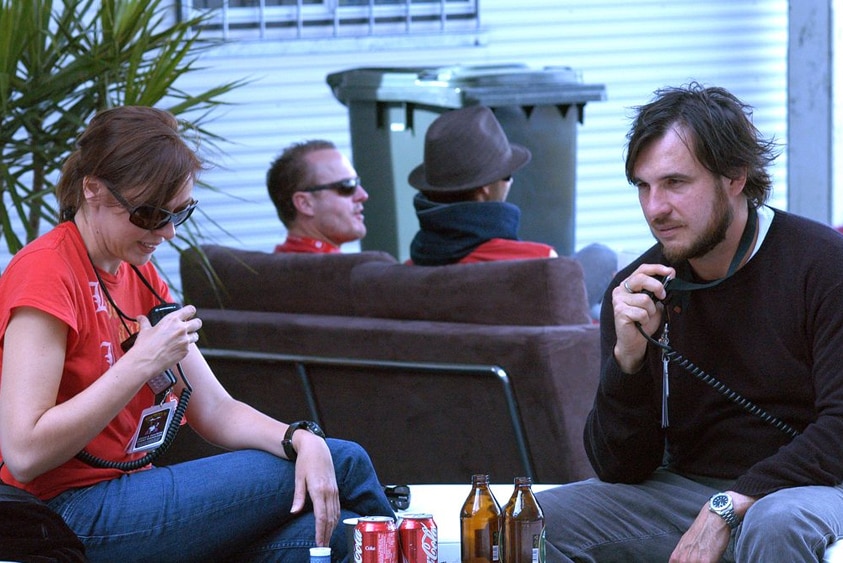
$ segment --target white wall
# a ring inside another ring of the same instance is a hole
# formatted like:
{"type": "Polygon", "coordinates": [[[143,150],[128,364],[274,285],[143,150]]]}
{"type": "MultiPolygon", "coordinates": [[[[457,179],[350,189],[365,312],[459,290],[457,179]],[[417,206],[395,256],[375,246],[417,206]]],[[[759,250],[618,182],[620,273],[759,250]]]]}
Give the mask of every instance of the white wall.
{"type": "MultiPolygon", "coordinates": [[[[583,82],[606,85],[607,100],[586,104],[584,124],[578,127],[577,206],[576,247],[600,240],[619,250],[641,250],[653,243],[623,172],[623,150],[632,106],[647,102],[657,88],[696,80],[708,85],[724,86],[755,107],[755,122],[764,134],[786,141],[787,0],[674,0],[668,3],[661,0],[481,0],[481,29],[478,33],[455,36],[397,37],[372,40],[331,40],[300,42],[242,41],[224,46],[204,56],[198,66],[204,68],[187,76],[181,86],[190,91],[228,80],[249,79],[252,83],[229,96],[230,104],[209,127],[233,143],[221,147],[227,154],[203,179],[221,191],[197,190],[202,214],[194,215],[215,243],[270,251],[285,235],[266,194],[264,176],[269,163],[285,145],[304,138],[321,137],[332,139],[350,154],[350,136],[346,108],[334,98],[324,79],[331,72],[363,67],[422,66],[522,63],[536,68],[564,64],[580,71],[583,82]]],[[[177,255],[173,250],[161,249],[157,257],[160,266],[178,289],[177,255]]],[[[774,205],[786,207],[784,154],[775,168],[774,205]]]]}
{"type": "MultiPolygon", "coordinates": [[[[702,3],[692,0],[628,2],[624,0],[482,0],[482,33],[465,38],[421,38],[412,42],[401,40],[289,43],[267,41],[241,42],[223,47],[201,61],[206,70],[189,76],[185,86],[246,77],[254,82],[230,97],[233,104],[213,125],[214,130],[238,144],[228,147],[224,167],[205,174],[204,178],[226,194],[198,193],[204,211],[235,238],[216,232],[215,242],[268,251],[285,235],[265,192],[264,175],[269,162],[286,144],[307,137],[328,137],[351,153],[346,108],[335,99],[324,81],[327,73],[362,67],[429,66],[522,63],[539,68],[548,65],[568,65],[580,72],[584,83],[605,84],[608,100],[586,104],[584,124],[578,129],[577,208],[576,247],[600,240],[619,250],[640,250],[653,243],[638,208],[634,190],[627,185],[623,172],[623,150],[632,106],[647,102],[656,88],[695,81],[727,87],[756,108],[755,122],[764,134],[786,140],[786,69],[788,5],[786,1],[714,0],[702,3]],[[458,45],[467,39],[481,45],[458,45]]],[[[775,169],[776,188],[772,202],[782,208],[786,205],[784,154],[775,169]]],[[[163,269],[175,273],[174,258],[160,254],[163,269]]]]}

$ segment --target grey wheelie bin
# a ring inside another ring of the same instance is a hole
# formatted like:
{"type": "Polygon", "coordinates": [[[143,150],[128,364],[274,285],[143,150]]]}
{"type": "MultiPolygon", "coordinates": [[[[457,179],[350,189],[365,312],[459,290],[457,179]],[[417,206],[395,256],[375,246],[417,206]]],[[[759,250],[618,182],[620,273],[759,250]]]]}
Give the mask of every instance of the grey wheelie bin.
{"type": "Polygon", "coordinates": [[[359,68],[328,74],[327,82],[336,98],[348,108],[354,165],[370,195],[365,212],[368,233],[361,245],[364,250],[384,250],[403,260],[408,259],[410,242],[419,227],[411,200],[416,192],[407,182],[408,173],[423,160],[425,131],[434,119],[448,110],[477,104],[491,106],[511,141],[525,146],[532,152],[532,161],[518,172],[508,200],[522,208],[520,234],[521,239],[547,243],[555,247],[560,255],[570,255],[574,250],[575,220],[576,135],[578,123],[582,123],[586,102],[605,100],[605,86],[597,84],[583,84],[574,70],[568,67],[549,67],[534,69],[522,64],[503,65],[395,68],[359,68]]]}

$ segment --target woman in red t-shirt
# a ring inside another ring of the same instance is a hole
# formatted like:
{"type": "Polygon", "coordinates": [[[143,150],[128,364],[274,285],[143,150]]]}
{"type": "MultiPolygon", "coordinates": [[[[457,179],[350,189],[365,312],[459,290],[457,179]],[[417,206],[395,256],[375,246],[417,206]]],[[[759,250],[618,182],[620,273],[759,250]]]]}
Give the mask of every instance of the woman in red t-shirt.
{"type": "Polygon", "coordinates": [[[62,223],[17,253],[0,278],[0,437],[3,480],[33,492],[61,514],[85,544],[90,560],[221,560],[227,557],[308,560],[308,547],[329,544],[340,558],[347,549],[340,518],[364,514],[393,514],[366,454],[358,444],[326,438],[317,425],[304,421],[287,425],[231,397],[215,377],[196,345],[202,324],[193,306],[166,306],[173,298],[150,261],[157,246],[174,238],[177,226],[188,219],[197,205],[192,193],[201,162],[180,137],[177,120],[166,111],[143,107],[116,107],[95,116],[64,165],[57,191],[62,223]],[[204,439],[235,452],[162,468],[150,465],[157,447],[168,442],[183,416],[204,439]]]}

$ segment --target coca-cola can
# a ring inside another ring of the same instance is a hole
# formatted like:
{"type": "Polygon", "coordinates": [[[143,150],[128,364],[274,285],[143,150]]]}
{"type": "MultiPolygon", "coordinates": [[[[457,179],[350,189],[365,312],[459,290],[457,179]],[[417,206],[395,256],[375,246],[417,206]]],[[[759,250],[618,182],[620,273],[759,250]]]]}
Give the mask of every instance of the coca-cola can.
{"type": "Polygon", "coordinates": [[[353,562],[358,563],[398,563],[398,533],[393,518],[386,516],[368,516],[359,518],[354,533],[354,541],[353,562]]]}
{"type": "Polygon", "coordinates": [[[398,530],[402,563],[438,563],[438,528],[431,514],[423,513],[421,514],[405,514],[398,530]]]}

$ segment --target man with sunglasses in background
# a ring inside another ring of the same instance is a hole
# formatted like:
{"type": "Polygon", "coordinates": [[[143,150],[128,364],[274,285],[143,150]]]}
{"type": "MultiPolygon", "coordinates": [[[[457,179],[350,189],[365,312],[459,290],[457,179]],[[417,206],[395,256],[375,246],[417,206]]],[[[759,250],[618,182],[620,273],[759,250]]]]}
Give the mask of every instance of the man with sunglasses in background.
{"type": "Polygon", "coordinates": [[[483,106],[471,106],[442,114],[429,127],[425,137],[424,162],[411,171],[407,182],[421,192],[414,197],[414,205],[421,228],[410,244],[410,262],[417,265],[440,265],[514,259],[557,257],[555,249],[545,244],[519,240],[517,235],[521,213],[517,206],[505,202],[513,181],[512,174],[530,161],[531,153],[526,147],[511,143],[491,110],[483,106]]]}
{"type": "Polygon", "coordinates": [[[339,253],[341,245],[362,239],[366,233],[363,211],[364,203],[369,197],[348,158],[343,155],[332,142],[323,140],[310,140],[290,145],[273,161],[267,174],[267,186],[270,197],[277,210],[278,216],[287,229],[287,238],[285,242],[276,246],[275,252],[312,253],[339,253]]]}

